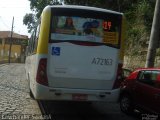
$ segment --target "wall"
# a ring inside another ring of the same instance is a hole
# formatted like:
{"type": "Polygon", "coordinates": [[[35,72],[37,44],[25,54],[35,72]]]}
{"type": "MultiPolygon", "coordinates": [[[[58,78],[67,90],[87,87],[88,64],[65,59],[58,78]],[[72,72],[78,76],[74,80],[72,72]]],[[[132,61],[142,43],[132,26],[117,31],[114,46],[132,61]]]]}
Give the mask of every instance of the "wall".
{"type": "MultiPolygon", "coordinates": [[[[10,45],[9,44],[5,44],[5,45],[0,44],[0,60],[4,60],[8,59],[9,53],[9,49],[10,45]]],[[[11,58],[14,59],[20,58],[21,52],[21,45],[12,45],[11,52],[11,58]]]]}

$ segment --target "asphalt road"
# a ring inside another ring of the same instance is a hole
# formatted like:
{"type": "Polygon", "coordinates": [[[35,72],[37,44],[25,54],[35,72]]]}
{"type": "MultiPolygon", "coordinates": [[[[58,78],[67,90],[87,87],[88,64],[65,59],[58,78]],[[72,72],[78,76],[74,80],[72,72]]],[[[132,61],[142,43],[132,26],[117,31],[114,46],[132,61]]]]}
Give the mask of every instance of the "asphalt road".
{"type": "Polygon", "coordinates": [[[138,120],[142,119],[140,115],[138,114],[134,114],[136,115],[129,116],[125,114],[120,111],[119,106],[117,103],[107,103],[95,102],[91,103],[75,102],[70,102],[54,101],[43,101],[44,106],[47,108],[47,113],[52,115],[52,119],[55,120],[138,120]]]}
{"type": "MultiPolygon", "coordinates": [[[[37,102],[36,100],[32,100],[29,95],[29,91],[28,80],[27,80],[25,75],[24,64],[9,64],[11,65],[0,66],[0,84],[1,82],[0,89],[0,96],[1,94],[0,101],[0,114],[40,114],[39,111],[39,107],[37,106],[37,102]]],[[[120,104],[116,103],[94,102],[92,103],[70,102],[54,101],[43,101],[44,104],[47,109],[47,114],[52,116],[52,120],[135,120],[142,119],[141,117],[136,115],[130,116],[128,116],[120,111],[119,105],[120,104]]]]}

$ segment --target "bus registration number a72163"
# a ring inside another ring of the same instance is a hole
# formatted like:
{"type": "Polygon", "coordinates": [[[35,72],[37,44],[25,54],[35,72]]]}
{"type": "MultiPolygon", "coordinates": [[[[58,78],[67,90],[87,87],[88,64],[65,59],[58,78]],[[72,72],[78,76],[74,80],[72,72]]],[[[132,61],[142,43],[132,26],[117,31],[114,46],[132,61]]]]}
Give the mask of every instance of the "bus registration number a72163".
{"type": "Polygon", "coordinates": [[[113,64],[113,60],[112,59],[100,58],[96,57],[98,58],[93,58],[91,64],[102,65],[112,65],[113,64]]]}

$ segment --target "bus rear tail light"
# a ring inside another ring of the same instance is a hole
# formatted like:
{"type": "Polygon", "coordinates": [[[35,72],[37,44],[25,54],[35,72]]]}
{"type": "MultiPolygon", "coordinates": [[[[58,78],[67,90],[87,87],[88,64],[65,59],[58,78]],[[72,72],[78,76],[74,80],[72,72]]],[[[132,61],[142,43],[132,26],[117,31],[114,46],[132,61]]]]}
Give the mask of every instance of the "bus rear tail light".
{"type": "Polygon", "coordinates": [[[36,81],[40,84],[47,86],[48,86],[48,82],[47,73],[47,68],[46,70],[47,66],[47,59],[45,58],[41,58],[43,59],[40,59],[38,67],[37,76],[36,77],[36,81]]]}
{"type": "Polygon", "coordinates": [[[117,74],[115,82],[114,81],[113,89],[119,88],[122,81],[123,69],[122,68],[123,64],[118,64],[117,74]]]}

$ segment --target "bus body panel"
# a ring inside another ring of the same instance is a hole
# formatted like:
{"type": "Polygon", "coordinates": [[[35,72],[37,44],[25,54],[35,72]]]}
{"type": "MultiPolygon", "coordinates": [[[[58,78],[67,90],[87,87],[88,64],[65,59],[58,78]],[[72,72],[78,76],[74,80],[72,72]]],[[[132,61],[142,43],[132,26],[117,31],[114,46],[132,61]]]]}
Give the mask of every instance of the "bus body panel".
{"type": "MultiPolygon", "coordinates": [[[[38,66],[38,64],[40,60],[48,57],[48,55],[46,54],[36,54],[38,55],[34,55],[27,57],[26,62],[26,72],[30,73],[29,74],[29,85],[31,90],[33,94],[35,99],[40,100],[67,100],[78,101],[74,99],[73,100],[73,95],[76,94],[82,94],[87,95],[87,98],[84,100],[82,101],[102,101],[113,102],[117,102],[119,95],[120,90],[118,89],[113,90],[95,89],[90,89],[78,88],[70,88],[72,87],[65,88],[49,86],[45,86],[38,83],[37,84],[36,77],[38,66]],[[106,97],[101,97],[99,96],[103,95],[106,97]],[[60,93],[60,95],[55,95],[58,93],[60,93]]],[[[101,81],[97,82],[97,81],[94,82],[98,85],[99,83],[100,85],[105,84],[101,81]]],[[[69,81],[67,82],[62,81],[64,82],[59,84],[64,84],[69,83],[69,81]]],[[[88,82],[91,86],[91,81],[89,81],[88,82]]],[[[110,82],[110,81],[106,82],[109,84],[113,84],[108,82],[110,82]]],[[[75,83],[77,84],[71,85],[74,86],[79,83],[75,83]]],[[[75,81],[77,81],[77,79],[72,80],[75,81]]],[[[85,84],[83,83],[84,86],[87,82],[85,82],[85,84]]],[[[84,81],[84,79],[80,79],[83,81],[84,81]]],[[[64,80],[63,77],[62,80],[64,80]]],[[[59,77],[58,80],[60,79],[59,77]]],[[[51,81],[50,79],[49,82],[51,81]]],[[[65,79],[66,81],[66,78],[65,79]]]]}
{"type": "Polygon", "coordinates": [[[112,89],[114,81],[116,78],[118,62],[118,49],[117,49],[103,45],[101,46],[85,46],[72,44],[72,43],[63,42],[61,43],[53,43],[49,45],[48,62],[48,76],[49,86],[56,87],[68,88],[99,89],[112,89]]]}
{"type": "Polygon", "coordinates": [[[95,90],[79,89],[63,88],[54,88],[46,86],[44,86],[40,84],[36,83],[36,88],[34,92],[35,98],[38,100],[57,100],[64,101],[62,100],[73,101],[96,101],[113,102],[117,102],[119,97],[120,89],[116,89],[111,91],[112,90],[95,90]],[[80,99],[75,99],[74,100],[73,95],[80,95],[78,94],[86,95],[86,98],[80,99]],[[100,96],[103,95],[104,95],[104,97],[100,96]]]}
{"type": "Polygon", "coordinates": [[[26,75],[29,81],[29,87],[34,95],[35,97],[35,92],[37,88],[36,85],[37,83],[36,78],[38,66],[40,59],[45,58],[47,58],[48,55],[44,54],[33,54],[35,55],[31,55],[26,58],[25,67],[27,75],[26,73],[26,75]]]}
{"type": "MultiPolygon", "coordinates": [[[[110,46],[102,42],[98,44],[99,40],[92,46],[74,44],[82,41],[67,42],[67,40],[63,42],[59,40],[58,42],[54,42],[54,37],[51,41],[52,34],[51,32],[52,20],[52,12],[53,6],[47,6],[42,13],[40,27],[40,31],[38,34],[38,38],[37,47],[36,51],[30,53],[26,60],[26,74],[30,82],[30,88],[35,98],[41,100],[71,100],[75,102],[74,95],[82,95],[86,96],[86,99],[78,99],[84,101],[110,101],[114,102],[118,100],[120,88],[113,88],[115,82],[118,77],[117,76],[119,63],[123,63],[123,58],[124,54],[123,50],[124,46],[124,35],[123,37],[124,32],[123,25],[121,25],[121,30],[119,40],[118,47],[110,46]],[[48,85],[41,84],[37,82],[37,75],[40,62],[42,59],[46,59],[47,63],[46,74],[47,72],[47,79],[48,85]]],[[[83,6],[79,7],[80,6],[74,6],[73,9],[85,10],[90,10],[93,12],[99,11],[107,12],[110,14],[114,14],[114,16],[123,16],[123,14],[116,12],[111,11],[92,7],[93,8],[83,6]]],[[[58,9],[64,8],[68,8],[72,9],[72,6],[67,7],[59,6],[58,9]]],[[[35,43],[31,43],[29,50],[33,47],[35,43]]],[[[87,40],[84,42],[93,42],[87,40]]],[[[122,19],[122,24],[124,24],[122,19]]]]}

